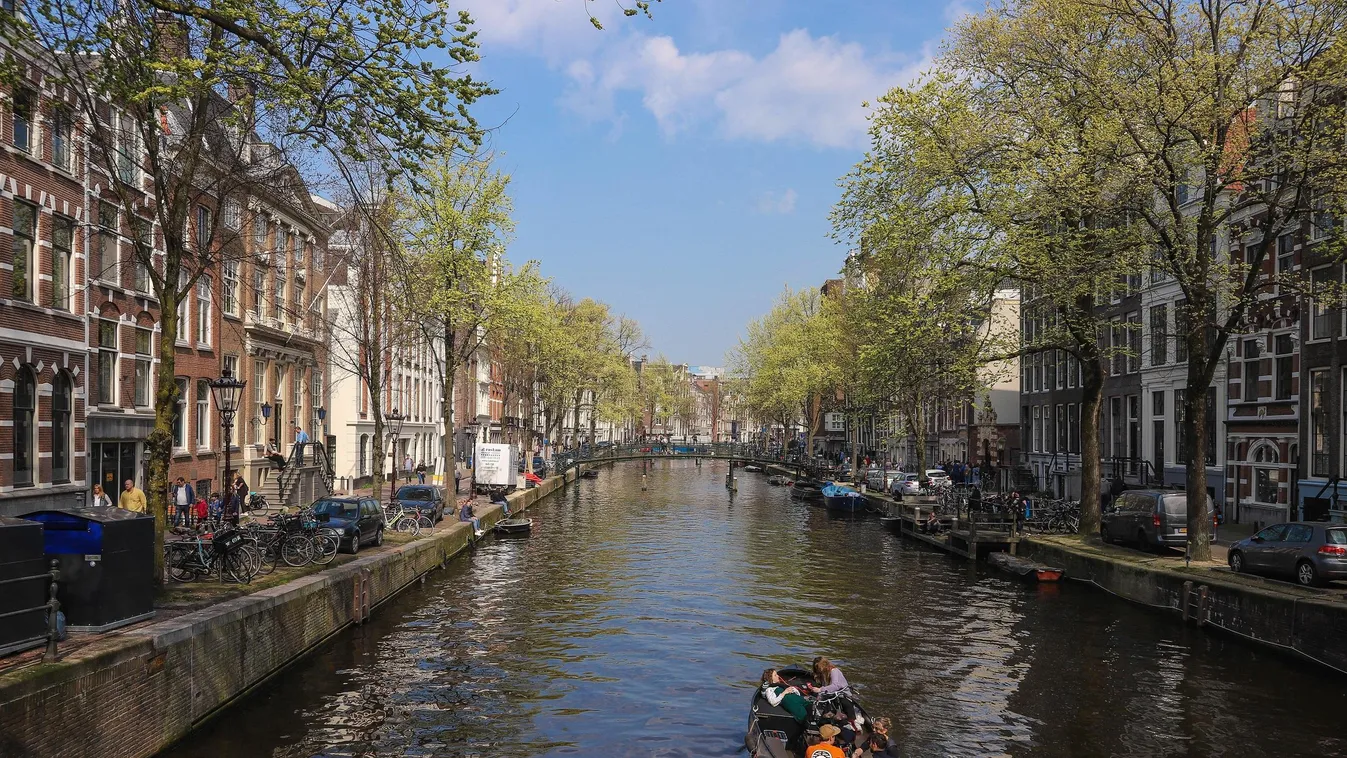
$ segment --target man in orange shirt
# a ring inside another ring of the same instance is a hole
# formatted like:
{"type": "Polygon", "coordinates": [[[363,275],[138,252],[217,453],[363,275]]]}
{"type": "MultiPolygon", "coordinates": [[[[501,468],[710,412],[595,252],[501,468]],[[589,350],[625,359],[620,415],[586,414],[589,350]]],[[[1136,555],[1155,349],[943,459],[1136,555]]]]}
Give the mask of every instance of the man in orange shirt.
{"type": "Polygon", "coordinates": [[[805,758],[847,758],[845,752],[835,745],[835,740],[840,733],[840,729],[832,724],[825,724],[819,727],[819,735],[820,741],[807,747],[805,751],[805,758]]]}

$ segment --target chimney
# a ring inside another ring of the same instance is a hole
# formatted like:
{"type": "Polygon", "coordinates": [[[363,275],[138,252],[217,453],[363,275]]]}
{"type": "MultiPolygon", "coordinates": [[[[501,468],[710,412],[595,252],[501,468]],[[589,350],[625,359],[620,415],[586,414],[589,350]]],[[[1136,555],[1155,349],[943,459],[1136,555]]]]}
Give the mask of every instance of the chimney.
{"type": "Polygon", "coordinates": [[[160,11],[154,17],[154,31],[153,48],[156,52],[157,59],[162,62],[171,62],[189,56],[188,27],[184,20],[171,13],[160,11]]]}

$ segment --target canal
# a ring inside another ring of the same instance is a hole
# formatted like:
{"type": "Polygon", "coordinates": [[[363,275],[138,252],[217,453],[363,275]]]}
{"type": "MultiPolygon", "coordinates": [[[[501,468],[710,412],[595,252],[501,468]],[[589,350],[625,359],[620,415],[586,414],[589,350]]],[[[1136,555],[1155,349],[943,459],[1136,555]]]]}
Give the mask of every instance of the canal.
{"type": "Polygon", "coordinates": [[[1081,584],[1031,587],[885,534],[875,519],[842,520],[798,502],[757,474],[743,473],[733,499],[724,487],[725,463],[655,462],[643,493],[641,464],[621,464],[536,506],[533,538],[489,541],[379,611],[367,626],[344,633],[164,754],[168,758],[307,758],[311,756],[596,756],[733,756],[741,748],[750,688],[764,667],[827,655],[842,667],[872,714],[890,716],[905,755],[1162,756],[1347,755],[1342,719],[1347,700],[1341,676],[1190,628],[1081,584]]]}

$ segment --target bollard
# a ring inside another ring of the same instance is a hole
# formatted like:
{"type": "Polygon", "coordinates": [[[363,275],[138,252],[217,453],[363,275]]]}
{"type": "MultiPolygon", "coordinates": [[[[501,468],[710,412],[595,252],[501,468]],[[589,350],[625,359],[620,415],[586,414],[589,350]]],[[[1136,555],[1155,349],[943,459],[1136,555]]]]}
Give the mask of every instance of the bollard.
{"type": "Polygon", "coordinates": [[[642,476],[642,482],[641,487],[642,491],[647,491],[647,474],[643,473],[642,476]]]}
{"type": "Polygon", "coordinates": [[[60,604],[57,595],[59,578],[60,574],[57,560],[52,559],[50,574],[51,578],[48,620],[48,638],[47,645],[43,658],[43,662],[52,663],[59,661],[57,645],[58,629],[58,615],[60,604]]]}

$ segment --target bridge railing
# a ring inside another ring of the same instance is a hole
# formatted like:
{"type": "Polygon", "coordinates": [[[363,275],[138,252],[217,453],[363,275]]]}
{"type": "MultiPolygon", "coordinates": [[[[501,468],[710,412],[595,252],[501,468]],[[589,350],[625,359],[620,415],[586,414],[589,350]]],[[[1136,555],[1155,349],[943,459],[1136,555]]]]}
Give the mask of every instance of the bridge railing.
{"type": "Polygon", "coordinates": [[[691,458],[704,457],[737,459],[786,465],[810,465],[814,462],[792,454],[782,454],[748,443],[692,443],[636,442],[597,446],[588,446],[556,453],[553,457],[553,467],[560,474],[579,464],[598,461],[661,456],[691,458]]]}

